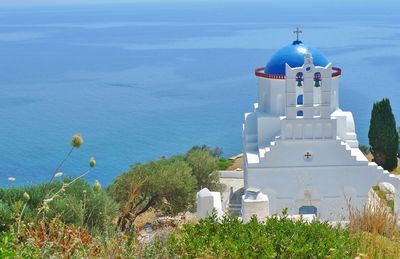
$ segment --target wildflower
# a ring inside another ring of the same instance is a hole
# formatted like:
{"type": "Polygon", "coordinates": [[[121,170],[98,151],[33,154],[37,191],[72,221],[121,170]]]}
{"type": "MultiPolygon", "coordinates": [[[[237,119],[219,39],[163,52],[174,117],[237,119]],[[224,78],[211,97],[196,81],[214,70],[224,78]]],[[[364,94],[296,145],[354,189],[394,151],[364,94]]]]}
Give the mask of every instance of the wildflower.
{"type": "Polygon", "coordinates": [[[95,180],[95,182],[93,186],[93,191],[95,192],[99,192],[101,188],[101,185],[99,181],[97,180],[95,180]]]}
{"type": "Polygon", "coordinates": [[[11,181],[12,182],[16,180],[16,178],[12,177],[8,177],[8,181],[11,181]]]}
{"type": "Polygon", "coordinates": [[[48,202],[44,202],[42,206],[37,210],[40,212],[42,212],[47,213],[50,209],[50,208],[47,203],[48,202]]]}
{"type": "Polygon", "coordinates": [[[75,148],[79,148],[83,143],[83,139],[80,133],[75,133],[77,134],[73,135],[71,142],[71,145],[75,148]]]}
{"type": "Polygon", "coordinates": [[[28,193],[26,192],[24,192],[23,197],[24,201],[27,202],[30,200],[30,197],[28,193]]]}
{"type": "Polygon", "coordinates": [[[58,172],[53,176],[56,178],[61,176],[64,174],[62,172],[58,172]]]}
{"type": "Polygon", "coordinates": [[[93,157],[90,158],[90,163],[89,163],[91,168],[93,168],[95,166],[96,162],[95,158],[93,157]]]}

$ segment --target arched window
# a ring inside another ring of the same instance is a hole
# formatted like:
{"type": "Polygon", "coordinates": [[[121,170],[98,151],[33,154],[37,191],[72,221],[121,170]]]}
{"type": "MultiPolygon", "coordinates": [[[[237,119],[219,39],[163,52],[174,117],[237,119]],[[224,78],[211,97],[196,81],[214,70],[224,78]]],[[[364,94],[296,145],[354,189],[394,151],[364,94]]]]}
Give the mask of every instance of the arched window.
{"type": "Polygon", "coordinates": [[[314,206],[303,206],[299,208],[299,214],[315,214],[316,216],[317,212],[317,208],[314,206]]]}
{"type": "Polygon", "coordinates": [[[300,86],[298,87],[302,86],[303,78],[303,74],[302,72],[298,72],[296,75],[297,86],[300,86]]]}
{"type": "Polygon", "coordinates": [[[315,87],[319,87],[321,86],[320,82],[322,81],[321,77],[321,73],[320,72],[316,72],[314,75],[314,85],[315,87]]]}
{"type": "Polygon", "coordinates": [[[303,96],[301,93],[299,96],[298,94],[297,101],[297,105],[303,105],[303,96]]]}
{"type": "Polygon", "coordinates": [[[297,116],[304,116],[304,114],[302,110],[298,110],[300,111],[297,111],[297,116]]]}

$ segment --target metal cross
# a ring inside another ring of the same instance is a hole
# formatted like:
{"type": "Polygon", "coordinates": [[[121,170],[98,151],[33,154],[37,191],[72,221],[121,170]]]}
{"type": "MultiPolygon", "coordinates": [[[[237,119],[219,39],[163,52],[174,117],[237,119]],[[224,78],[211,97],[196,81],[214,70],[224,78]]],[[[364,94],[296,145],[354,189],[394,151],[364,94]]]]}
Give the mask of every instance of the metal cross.
{"type": "Polygon", "coordinates": [[[305,156],[308,160],[312,155],[308,152],[305,154],[305,156]]]}
{"type": "Polygon", "coordinates": [[[296,30],[292,32],[295,33],[297,37],[297,41],[299,41],[299,34],[303,32],[298,28],[300,27],[296,27],[296,30]]]}

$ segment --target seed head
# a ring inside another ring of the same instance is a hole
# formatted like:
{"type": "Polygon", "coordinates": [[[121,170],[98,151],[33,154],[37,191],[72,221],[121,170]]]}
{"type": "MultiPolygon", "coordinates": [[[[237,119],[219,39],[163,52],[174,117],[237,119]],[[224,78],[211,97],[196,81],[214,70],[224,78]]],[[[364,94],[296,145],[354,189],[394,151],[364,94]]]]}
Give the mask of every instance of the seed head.
{"type": "Polygon", "coordinates": [[[90,158],[90,163],[89,163],[91,168],[93,168],[95,166],[96,162],[95,158],[93,157],[90,158]]]}
{"type": "Polygon", "coordinates": [[[93,191],[95,192],[99,192],[101,188],[101,185],[99,181],[97,180],[95,180],[93,187],[93,191]]]}
{"type": "Polygon", "coordinates": [[[27,202],[30,200],[30,197],[28,193],[26,192],[24,192],[23,197],[24,201],[27,202]]]}
{"type": "Polygon", "coordinates": [[[80,133],[75,133],[77,134],[73,135],[71,142],[71,145],[75,148],[79,148],[83,143],[83,139],[80,133]]]}

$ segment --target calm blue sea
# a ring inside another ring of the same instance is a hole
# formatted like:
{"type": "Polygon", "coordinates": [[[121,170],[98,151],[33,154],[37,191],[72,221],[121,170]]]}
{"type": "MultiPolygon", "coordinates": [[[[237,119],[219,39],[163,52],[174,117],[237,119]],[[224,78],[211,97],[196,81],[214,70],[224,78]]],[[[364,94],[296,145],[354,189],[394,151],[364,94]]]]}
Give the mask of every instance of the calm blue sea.
{"type": "Polygon", "coordinates": [[[241,132],[244,113],[252,110],[257,91],[254,69],[265,65],[273,52],[294,40],[293,29],[299,25],[303,31],[301,38],[305,43],[320,49],[334,65],[342,68],[340,100],[342,109],[352,111],[355,117],[357,133],[362,144],[366,144],[372,102],[389,96],[397,120],[400,125],[400,16],[384,12],[327,10],[323,11],[314,6],[307,13],[281,7],[276,10],[266,4],[210,3],[152,4],[148,3],[122,6],[96,6],[0,9],[0,185],[21,185],[49,180],[58,163],[69,150],[71,135],[81,131],[85,144],[75,152],[62,170],[65,175],[75,176],[86,169],[91,155],[97,158],[97,168],[86,178],[92,182],[97,178],[104,185],[110,184],[115,176],[125,171],[133,164],[184,152],[194,145],[206,144],[223,148],[225,157],[241,153],[241,132]],[[7,180],[8,176],[17,178],[12,184],[7,180]]]}

